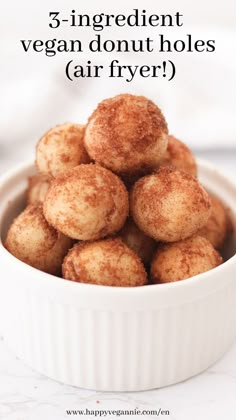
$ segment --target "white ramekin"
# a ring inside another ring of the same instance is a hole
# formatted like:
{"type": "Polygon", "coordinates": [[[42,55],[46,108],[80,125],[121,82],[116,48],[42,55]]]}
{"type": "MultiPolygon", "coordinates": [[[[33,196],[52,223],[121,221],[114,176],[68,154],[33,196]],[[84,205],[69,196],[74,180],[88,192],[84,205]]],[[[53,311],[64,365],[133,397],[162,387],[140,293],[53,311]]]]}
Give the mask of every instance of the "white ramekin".
{"type": "MultiPolygon", "coordinates": [[[[70,282],[41,272],[21,262],[8,253],[0,242],[0,328],[8,344],[18,356],[34,369],[58,381],[77,386],[92,389],[114,391],[136,391],[166,386],[186,379],[201,372],[216,361],[228,348],[236,335],[236,255],[222,265],[208,272],[183,281],[170,284],[146,286],[137,288],[115,288],[70,282]]],[[[9,223],[22,206],[27,177],[34,172],[33,165],[26,164],[10,172],[1,179],[0,194],[0,215],[1,235],[3,239],[9,223]]],[[[207,189],[220,197],[231,210],[231,216],[236,232],[236,187],[209,164],[198,162],[200,179],[207,189]]],[[[236,237],[234,233],[228,252],[233,254],[236,249],[236,237]]]]}

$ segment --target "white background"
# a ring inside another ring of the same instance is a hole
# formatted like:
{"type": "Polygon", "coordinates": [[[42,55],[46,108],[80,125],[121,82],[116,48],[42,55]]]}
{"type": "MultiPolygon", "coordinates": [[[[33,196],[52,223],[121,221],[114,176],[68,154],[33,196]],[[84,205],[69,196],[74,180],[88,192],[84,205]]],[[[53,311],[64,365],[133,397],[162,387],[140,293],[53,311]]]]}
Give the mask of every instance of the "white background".
{"type": "Polygon", "coordinates": [[[84,2],[71,0],[65,2],[61,0],[33,2],[26,0],[10,2],[2,0],[0,36],[1,45],[0,88],[0,165],[6,167],[6,162],[20,160],[33,155],[34,146],[39,137],[51,126],[68,121],[85,122],[100,99],[122,92],[129,92],[147,95],[161,107],[165,115],[171,132],[182,139],[195,150],[220,150],[226,148],[234,149],[236,128],[235,107],[236,90],[235,85],[236,61],[235,49],[236,29],[236,7],[233,0],[227,0],[220,2],[201,0],[194,2],[183,0],[178,1],[122,0],[115,2],[104,0],[99,2],[88,0],[84,2]],[[105,37],[126,39],[133,38],[157,37],[160,32],[173,39],[184,39],[189,32],[196,39],[216,39],[216,49],[215,53],[137,54],[91,54],[87,57],[83,54],[68,54],[59,53],[54,57],[46,57],[44,53],[25,53],[20,43],[20,39],[81,39],[84,43],[95,34],[90,28],[81,29],[64,26],[56,30],[49,29],[49,11],[59,11],[67,16],[73,8],[80,13],[125,13],[130,14],[135,7],[144,8],[149,12],[160,14],[181,12],[184,16],[184,24],[183,28],[115,29],[108,28],[101,33],[105,37]],[[119,79],[79,79],[73,83],[67,80],[64,73],[65,64],[72,58],[77,58],[78,64],[85,62],[89,58],[97,62],[110,62],[113,58],[131,64],[157,64],[164,59],[171,59],[175,62],[177,71],[175,79],[170,82],[164,79],[135,79],[131,84],[119,79]]]}

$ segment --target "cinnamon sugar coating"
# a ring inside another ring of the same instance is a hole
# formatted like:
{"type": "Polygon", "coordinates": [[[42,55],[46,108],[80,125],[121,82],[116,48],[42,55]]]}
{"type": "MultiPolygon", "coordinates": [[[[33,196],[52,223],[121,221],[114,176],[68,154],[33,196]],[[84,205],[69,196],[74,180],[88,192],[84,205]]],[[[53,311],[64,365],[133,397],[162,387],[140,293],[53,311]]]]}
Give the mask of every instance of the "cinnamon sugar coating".
{"type": "Polygon", "coordinates": [[[107,286],[128,287],[141,286],[147,283],[147,274],[141,261],[133,251],[122,242],[118,237],[114,239],[109,239],[92,242],[77,244],[71,249],[66,257],[65,257],[62,268],[63,276],[66,279],[84,283],[88,283],[107,286]]]}
{"type": "Polygon", "coordinates": [[[171,244],[161,245],[155,253],[151,266],[151,279],[153,283],[162,283],[173,282],[189,278],[196,275],[210,270],[220,265],[223,261],[219,253],[216,251],[208,240],[200,236],[195,236],[185,240],[171,244]]]}
{"type": "Polygon", "coordinates": [[[82,163],[88,163],[90,160],[84,147],[83,142],[85,128],[84,126],[70,123],[65,123],[65,124],[57,126],[49,130],[39,141],[36,147],[36,164],[39,171],[42,174],[55,177],[59,174],[82,163]]]}
{"type": "Polygon", "coordinates": [[[27,195],[27,204],[43,203],[50,185],[51,180],[52,179],[47,176],[43,175],[36,175],[28,178],[28,188],[26,193],[27,195]]]}
{"type": "Polygon", "coordinates": [[[181,240],[191,236],[205,225],[210,215],[211,205],[208,194],[195,177],[181,171],[169,167],[159,168],[157,173],[144,177],[135,183],[131,191],[130,198],[130,204],[131,214],[135,222],[144,233],[158,241],[169,242],[173,242],[181,240]]]}
{"type": "Polygon", "coordinates": [[[128,218],[123,228],[119,233],[119,235],[125,244],[133,250],[139,257],[143,262],[146,265],[150,263],[157,245],[156,246],[156,241],[144,234],[137,226],[132,219],[133,218],[128,218]]]}
{"type": "Polygon", "coordinates": [[[64,234],[74,239],[83,240],[95,240],[119,231],[123,226],[128,215],[128,193],[122,181],[114,174],[110,171],[96,164],[89,164],[87,165],[80,165],[59,176],[52,182],[44,203],[44,214],[49,223],[64,234]]]}
{"type": "Polygon", "coordinates": [[[231,224],[226,210],[223,204],[219,199],[212,195],[210,195],[211,202],[212,204],[212,208],[210,216],[206,224],[203,228],[198,231],[198,234],[204,237],[210,241],[214,248],[218,249],[222,248],[231,228],[231,224]]]}
{"type": "Polygon", "coordinates": [[[85,132],[84,143],[88,153],[93,160],[118,174],[132,176],[136,174],[148,173],[157,166],[167,147],[167,137],[168,131],[165,119],[161,111],[153,102],[142,96],[136,96],[128,94],[122,94],[105,100],[100,103],[89,119],[85,132]]]}
{"type": "Polygon", "coordinates": [[[168,139],[168,144],[167,149],[162,159],[161,158],[160,166],[172,166],[176,168],[184,171],[188,173],[193,176],[197,176],[197,167],[195,158],[191,151],[183,142],[179,140],[175,137],[169,134],[168,139]]]}
{"type": "Polygon", "coordinates": [[[33,267],[51,274],[57,275],[61,275],[61,265],[64,257],[73,243],[72,240],[57,231],[51,226],[47,222],[43,215],[42,206],[38,205],[30,204],[26,208],[13,222],[9,229],[5,243],[6,249],[17,258],[33,267]]]}
{"type": "Polygon", "coordinates": [[[89,119],[87,126],[69,123],[56,126],[43,135],[36,146],[36,164],[40,174],[28,178],[27,207],[13,222],[9,229],[5,243],[6,248],[16,257],[35,268],[60,276],[63,268],[63,275],[66,279],[78,282],[114,286],[141,286],[147,284],[147,274],[144,267],[151,270],[152,282],[157,283],[178,281],[214,268],[222,262],[221,256],[214,248],[221,249],[232,227],[226,210],[220,200],[209,196],[197,179],[197,166],[193,154],[184,143],[168,133],[167,123],[160,109],[150,100],[143,96],[123,94],[101,101],[89,119]],[[75,240],[80,241],[72,249],[75,240]]]}

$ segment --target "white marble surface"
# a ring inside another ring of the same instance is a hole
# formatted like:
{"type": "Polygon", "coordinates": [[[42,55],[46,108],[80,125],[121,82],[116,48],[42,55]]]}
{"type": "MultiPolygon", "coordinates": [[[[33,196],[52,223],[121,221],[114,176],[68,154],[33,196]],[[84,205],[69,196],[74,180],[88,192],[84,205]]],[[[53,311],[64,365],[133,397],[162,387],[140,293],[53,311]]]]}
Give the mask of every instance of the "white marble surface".
{"type": "MultiPolygon", "coordinates": [[[[83,390],[57,383],[33,371],[16,358],[9,350],[2,336],[0,342],[0,420],[60,420],[72,418],[94,419],[103,417],[89,415],[85,416],[70,416],[66,414],[66,410],[86,409],[91,410],[133,410],[137,408],[147,410],[168,410],[170,414],[159,416],[160,419],[179,420],[232,420],[236,418],[236,401],[235,397],[236,385],[236,343],[232,346],[224,357],[217,363],[202,374],[183,383],[162,389],[135,393],[104,393],[83,390]]],[[[230,153],[215,153],[208,154],[204,151],[204,156],[214,163],[227,175],[236,179],[236,151],[230,153]]],[[[153,418],[157,416],[120,416],[124,419],[153,418]]],[[[108,415],[104,418],[111,419],[117,418],[118,416],[108,415]]]]}
{"type": "MultiPolygon", "coordinates": [[[[8,349],[3,339],[0,343],[0,420],[62,420],[70,418],[82,418],[78,416],[67,416],[65,411],[69,409],[110,410],[132,410],[136,408],[148,410],[169,410],[170,416],[159,416],[171,420],[219,420],[236,418],[236,404],[235,400],[236,380],[236,342],[228,352],[219,362],[202,374],[183,383],[162,389],[135,393],[105,393],[83,390],[57,383],[33,371],[20,362],[8,349]]],[[[128,416],[120,417],[126,419],[137,418],[156,418],[148,416],[128,416]]],[[[96,417],[87,415],[83,417],[89,420],[96,417]]],[[[112,419],[117,417],[107,415],[107,418],[112,419]]]]}

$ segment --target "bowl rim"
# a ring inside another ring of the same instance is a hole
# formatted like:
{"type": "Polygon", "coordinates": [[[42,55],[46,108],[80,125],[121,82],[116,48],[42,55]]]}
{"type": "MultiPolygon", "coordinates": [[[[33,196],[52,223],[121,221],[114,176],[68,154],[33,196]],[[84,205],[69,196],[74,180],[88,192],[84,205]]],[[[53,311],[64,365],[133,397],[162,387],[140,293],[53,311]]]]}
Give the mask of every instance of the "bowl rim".
{"type": "MultiPolygon", "coordinates": [[[[184,289],[188,289],[205,282],[207,278],[211,278],[214,274],[218,273],[219,275],[234,265],[236,269],[236,253],[222,264],[206,272],[194,276],[190,278],[178,281],[160,284],[149,284],[137,287],[127,287],[109,286],[92,284],[70,281],[54,275],[43,272],[21,261],[8,252],[4,246],[0,237],[0,259],[7,257],[7,264],[15,264],[17,270],[24,270],[32,277],[40,277],[41,278],[40,282],[49,288],[53,287],[65,288],[73,293],[79,293],[82,291],[90,292],[91,291],[104,294],[115,295],[119,294],[121,296],[128,295],[129,297],[139,295],[151,295],[154,291],[165,292],[176,290],[180,291],[184,289]]],[[[32,160],[20,164],[4,173],[0,177],[0,192],[5,183],[9,182],[11,178],[14,178],[22,172],[30,169],[33,165],[32,160]]],[[[236,193],[236,184],[223,174],[211,163],[206,160],[197,158],[197,165],[213,172],[221,178],[223,182],[227,183],[230,189],[231,189],[236,193]]]]}

